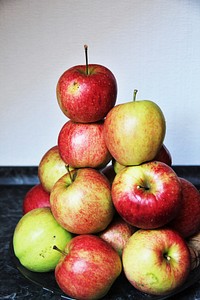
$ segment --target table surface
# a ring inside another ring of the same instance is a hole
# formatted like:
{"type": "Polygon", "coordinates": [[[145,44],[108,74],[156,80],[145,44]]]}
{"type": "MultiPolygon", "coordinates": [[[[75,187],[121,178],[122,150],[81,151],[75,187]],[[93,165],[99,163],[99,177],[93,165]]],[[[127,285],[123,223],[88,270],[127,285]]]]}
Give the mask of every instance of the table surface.
{"type": "MultiPolygon", "coordinates": [[[[0,218],[1,222],[0,239],[0,299],[47,299],[52,300],[59,299],[63,299],[63,297],[46,290],[25,278],[17,269],[10,255],[10,246],[14,229],[22,214],[22,202],[25,195],[32,186],[38,183],[37,172],[37,167],[13,167],[0,167],[0,218]]],[[[174,168],[177,174],[178,175],[187,179],[194,183],[200,189],[200,166],[179,166],[174,168]]],[[[167,298],[171,300],[200,300],[200,280],[184,291],[175,296],[167,298]]],[[[124,296],[120,295],[112,299],[120,300],[131,299],[138,299],[133,296],[130,299],[130,295],[124,296]]],[[[111,299],[111,297],[105,297],[102,299],[111,299]]]]}

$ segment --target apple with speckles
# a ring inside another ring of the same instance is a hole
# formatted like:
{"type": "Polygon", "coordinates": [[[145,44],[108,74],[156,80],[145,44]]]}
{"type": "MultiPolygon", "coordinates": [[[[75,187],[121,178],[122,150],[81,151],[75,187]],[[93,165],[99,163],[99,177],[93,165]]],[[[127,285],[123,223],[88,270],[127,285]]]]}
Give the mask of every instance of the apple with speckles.
{"type": "Polygon", "coordinates": [[[86,234],[99,232],[105,229],[112,220],[115,211],[111,197],[111,188],[108,179],[100,172],[92,168],[80,168],[82,169],[73,170],[61,177],[55,184],[51,192],[50,197],[51,209],[54,216],[57,221],[62,227],[75,234],[86,234]]]}
{"type": "Polygon", "coordinates": [[[104,121],[101,121],[93,123],[77,123],[70,120],[64,124],[59,133],[58,138],[58,146],[60,155],[64,162],[74,168],[83,168],[87,167],[100,169],[106,166],[110,162],[112,158],[105,143],[103,131],[104,125],[104,121]]]}
{"type": "Polygon", "coordinates": [[[16,226],[14,231],[13,238],[13,246],[15,255],[19,260],[22,265],[29,270],[35,272],[48,272],[54,270],[61,256],[61,254],[53,249],[54,245],[58,246],[62,251],[68,242],[72,239],[73,235],[60,226],[53,216],[49,207],[43,207],[41,208],[36,208],[30,211],[21,217],[16,226]]]}
{"type": "Polygon", "coordinates": [[[136,227],[132,226],[126,222],[117,214],[116,214],[112,221],[107,227],[106,229],[99,234],[100,237],[107,242],[117,251],[121,258],[122,252],[127,242],[132,235],[136,230],[138,230],[136,227]]]}
{"type": "Polygon", "coordinates": [[[189,275],[191,269],[190,252],[185,240],[181,236],[178,232],[168,228],[161,228],[163,229],[146,230],[140,229],[133,234],[125,246],[122,256],[122,261],[125,275],[131,284],[137,289],[145,293],[155,295],[163,296],[173,292],[178,288],[185,283],[189,275]]]}
{"type": "Polygon", "coordinates": [[[105,141],[109,151],[114,159],[122,165],[126,166],[137,165],[151,160],[155,157],[162,145],[165,136],[166,128],[166,124],[164,115],[161,109],[154,101],[148,100],[136,100],[137,89],[134,92],[134,97],[133,101],[116,105],[109,111],[105,119],[104,128],[104,133],[105,141]]]}
{"type": "MultiPolygon", "coordinates": [[[[65,71],[61,76],[58,81],[56,90],[57,98],[59,106],[64,114],[70,119],[75,122],[87,123],[96,122],[103,119],[107,114],[111,108],[115,105],[117,96],[117,84],[116,79],[114,75],[109,69],[104,66],[96,64],[88,64],[87,53],[86,51],[86,65],[80,65],[74,66],[65,71]]],[[[87,50],[87,45],[84,49],[87,50]]]]}
{"type": "Polygon", "coordinates": [[[156,161],[150,162],[135,166],[126,167],[117,173],[112,184],[111,192],[114,205],[117,211],[126,222],[136,227],[146,229],[151,229],[160,227],[168,223],[178,215],[181,207],[181,184],[178,176],[172,168],[164,163],[156,161]]]}
{"type": "Polygon", "coordinates": [[[122,271],[122,265],[121,260],[117,252],[106,242],[94,235],[81,235],[73,238],[67,245],[63,253],[63,255],[55,269],[55,277],[58,284],[62,291],[69,296],[78,299],[86,300],[93,299],[99,299],[106,295],[115,281],[122,271]]]}

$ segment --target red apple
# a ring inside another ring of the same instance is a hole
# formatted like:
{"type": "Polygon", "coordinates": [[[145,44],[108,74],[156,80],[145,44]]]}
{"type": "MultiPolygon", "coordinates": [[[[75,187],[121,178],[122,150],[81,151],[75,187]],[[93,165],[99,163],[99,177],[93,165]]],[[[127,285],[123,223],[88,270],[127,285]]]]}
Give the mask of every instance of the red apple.
{"type": "Polygon", "coordinates": [[[38,168],[38,176],[43,187],[46,191],[50,193],[52,188],[56,181],[66,173],[68,172],[66,165],[66,164],[62,159],[59,153],[58,146],[56,145],[51,148],[45,153],[40,162],[38,168]]]}
{"type": "Polygon", "coordinates": [[[120,274],[122,269],[121,259],[117,253],[109,244],[98,237],[93,235],[81,235],[73,238],[66,246],[65,251],[66,255],[61,258],[55,270],[55,278],[62,291],[71,297],[84,300],[94,299],[99,299],[106,295],[114,282],[120,274]]]}
{"type": "Polygon", "coordinates": [[[126,222],[117,214],[107,228],[99,234],[100,237],[107,242],[117,251],[120,256],[121,257],[124,247],[129,239],[132,235],[137,229],[137,228],[132,226],[126,222]]]}
{"type": "Polygon", "coordinates": [[[94,123],[89,123],[85,124],[81,123],[76,123],[71,121],[67,121],[61,129],[59,133],[58,140],[58,146],[60,154],[65,163],[75,168],[89,167],[94,168],[101,168],[107,165],[110,160],[111,160],[111,156],[105,144],[103,132],[104,122],[102,121],[94,123]]]}
{"type": "Polygon", "coordinates": [[[172,165],[172,157],[170,152],[167,147],[163,144],[161,148],[159,150],[157,154],[154,158],[154,160],[160,161],[165,163],[170,166],[172,165]]]}
{"type": "Polygon", "coordinates": [[[181,209],[175,219],[172,220],[169,225],[172,228],[176,230],[185,238],[186,238],[198,233],[200,230],[200,194],[197,188],[189,181],[183,178],[179,178],[181,183],[182,193],[181,209]]]}
{"type": "Polygon", "coordinates": [[[107,178],[97,170],[90,168],[81,168],[83,169],[74,170],[60,178],[55,184],[51,192],[50,197],[51,209],[54,216],[57,221],[62,227],[75,234],[81,234],[96,233],[105,229],[111,221],[115,212],[111,197],[110,184],[107,178]]]}
{"type": "Polygon", "coordinates": [[[140,229],[134,233],[125,246],[122,256],[122,260],[125,274],[130,283],[137,289],[148,294],[164,296],[174,291],[184,283],[187,279],[191,268],[190,257],[190,253],[187,245],[184,239],[174,230],[165,228],[165,229],[144,230],[140,229]]]}
{"type": "Polygon", "coordinates": [[[107,114],[111,108],[115,105],[116,101],[117,93],[117,83],[115,77],[111,71],[107,68],[101,65],[95,64],[88,64],[87,57],[87,46],[85,46],[86,54],[86,65],[82,65],[74,66],[64,72],[61,76],[58,81],[56,90],[58,103],[63,113],[70,119],[75,122],[87,123],[96,122],[103,119],[107,114]]]}
{"type": "Polygon", "coordinates": [[[30,211],[36,208],[45,207],[50,207],[50,194],[44,190],[41,184],[36,184],[38,185],[33,186],[26,194],[23,200],[22,208],[23,210],[23,214],[25,214],[30,211]]]}
{"type": "Polygon", "coordinates": [[[181,186],[179,178],[171,167],[161,162],[155,161],[145,163],[138,166],[127,167],[123,169],[116,175],[112,185],[111,194],[112,192],[112,198],[115,208],[124,220],[134,226],[145,229],[151,229],[160,227],[171,221],[177,215],[180,210],[181,204],[181,186]]]}

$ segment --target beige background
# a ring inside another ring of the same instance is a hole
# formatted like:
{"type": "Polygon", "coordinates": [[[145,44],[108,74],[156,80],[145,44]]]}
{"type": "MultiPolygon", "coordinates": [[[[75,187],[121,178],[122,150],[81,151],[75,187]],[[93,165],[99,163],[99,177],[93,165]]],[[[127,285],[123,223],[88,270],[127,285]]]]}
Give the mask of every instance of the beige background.
{"type": "Polygon", "coordinates": [[[190,0],[61,0],[0,0],[0,7],[0,165],[37,165],[45,152],[51,147],[57,143],[57,136],[62,126],[67,120],[58,107],[55,92],[57,81],[61,74],[71,66],[85,63],[83,44],[89,44],[89,62],[106,65],[115,74],[118,84],[118,96],[117,103],[131,101],[134,88],[139,89],[138,98],[154,100],[161,107],[165,115],[167,123],[167,131],[165,142],[172,155],[174,165],[200,165],[200,140],[199,136],[200,120],[199,116],[200,108],[200,1],[190,0]]]}

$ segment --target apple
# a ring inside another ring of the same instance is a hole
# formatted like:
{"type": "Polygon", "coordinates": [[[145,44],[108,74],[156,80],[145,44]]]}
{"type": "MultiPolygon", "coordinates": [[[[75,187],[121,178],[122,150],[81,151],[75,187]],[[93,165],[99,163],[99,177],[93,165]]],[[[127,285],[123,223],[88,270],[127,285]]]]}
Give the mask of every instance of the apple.
{"type": "Polygon", "coordinates": [[[178,231],[184,238],[187,238],[193,235],[198,233],[200,230],[200,194],[198,190],[190,181],[180,177],[181,186],[182,190],[182,195],[181,208],[177,216],[170,222],[169,226],[174,229],[178,231]]]}
{"type": "Polygon", "coordinates": [[[22,205],[23,214],[25,214],[30,211],[36,208],[41,207],[50,207],[50,194],[44,190],[42,185],[40,184],[38,184],[29,189],[25,195],[22,205]]]}
{"type": "Polygon", "coordinates": [[[193,235],[186,239],[187,244],[189,248],[191,256],[191,268],[193,269],[197,268],[200,264],[200,230],[199,232],[193,235]]]}
{"type": "Polygon", "coordinates": [[[116,175],[112,185],[111,192],[113,202],[117,211],[126,222],[136,227],[146,229],[151,229],[160,227],[166,224],[176,217],[181,208],[181,184],[179,178],[172,168],[164,163],[156,161],[150,161],[152,162],[145,163],[138,166],[132,166],[124,168],[116,175]]]}
{"type": "Polygon", "coordinates": [[[153,160],[155,160],[163,162],[170,166],[172,165],[172,157],[170,152],[166,146],[166,145],[163,144],[156,155],[153,160]]]}
{"type": "MultiPolygon", "coordinates": [[[[66,164],[62,159],[60,155],[59,150],[57,145],[55,145],[46,152],[43,156],[39,164],[38,169],[38,176],[41,183],[43,187],[46,191],[50,193],[52,188],[56,181],[66,173],[68,172],[66,165],[66,164]]],[[[68,168],[72,169],[71,167],[68,168]]]]}
{"type": "Polygon", "coordinates": [[[67,230],[75,234],[86,234],[99,232],[105,229],[111,221],[115,212],[111,197],[110,183],[104,175],[98,171],[92,168],[83,168],[81,169],[73,170],[59,179],[55,184],[51,192],[50,197],[51,209],[55,218],[60,225],[67,230]]]}
{"type": "Polygon", "coordinates": [[[28,269],[34,272],[46,272],[54,270],[61,256],[61,254],[53,249],[53,246],[56,245],[63,250],[68,242],[74,236],[59,225],[53,216],[49,207],[44,207],[42,208],[36,208],[23,215],[17,224],[14,231],[13,240],[13,244],[15,256],[17,257],[22,265],[28,269]]]}
{"type": "Polygon", "coordinates": [[[126,166],[123,165],[118,162],[114,159],[112,159],[112,164],[116,175],[120,170],[121,170],[125,168],[126,166]]]}
{"type": "MultiPolygon", "coordinates": [[[[80,65],[74,66],[70,68],[63,73],[59,79],[57,84],[56,91],[58,103],[62,112],[70,119],[75,122],[87,123],[96,122],[103,119],[107,114],[111,108],[115,105],[117,96],[117,85],[116,78],[110,70],[104,66],[96,64],[88,64],[87,59],[86,60],[86,65],[80,65]]],[[[85,48],[87,51],[87,46],[85,48]]]]}
{"type": "MultiPolygon", "coordinates": [[[[165,145],[163,144],[156,155],[153,160],[160,161],[165,163],[170,166],[172,165],[172,158],[171,154],[165,145]]],[[[114,170],[116,174],[121,170],[126,167],[118,162],[114,159],[112,159],[112,163],[114,170]]]]}
{"type": "Polygon", "coordinates": [[[137,231],[131,236],[124,249],[122,256],[122,261],[125,275],[130,283],[137,289],[148,294],[164,296],[174,291],[186,281],[190,272],[190,254],[189,249],[184,239],[174,230],[166,228],[147,230],[141,229],[137,231]]]}
{"type": "Polygon", "coordinates": [[[108,150],[104,140],[103,129],[104,125],[103,121],[92,123],[76,123],[69,120],[64,125],[61,129],[58,136],[58,144],[59,152],[62,158],[66,163],[75,168],[82,168],[86,167],[97,168],[103,168],[109,163],[112,158],[108,150]]]}
{"type": "Polygon", "coordinates": [[[122,271],[122,265],[120,257],[114,249],[106,242],[94,235],[80,235],[75,237],[67,244],[63,255],[55,269],[55,277],[60,289],[69,296],[78,299],[86,300],[93,299],[99,299],[106,295],[111,287],[122,271]]]}
{"type": "Polygon", "coordinates": [[[106,165],[108,166],[104,167],[101,171],[108,179],[111,184],[112,184],[113,181],[116,174],[114,170],[114,169],[113,165],[106,165]]]}
{"type": "Polygon", "coordinates": [[[109,151],[114,159],[121,164],[125,166],[138,165],[144,162],[152,160],[156,155],[161,147],[165,136],[166,128],[166,122],[163,113],[160,108],[155,102],[148,100],[135,101],[136,91],[134,92],[134,101],[116,105],[107,114],[104,125],[104,131],[105,141],[109,151]]]}
{"type": "Polygon", "coordinates": [[[124,247],[129,239],[132,235],[137,229],[137,228],[132,226],[126,222],[117,214],[112,221],[107,227],[106,229],[99,234],[99,238],[100,237],[107,242],[117,251],[120,256],[121,257],[124,247]]]}

